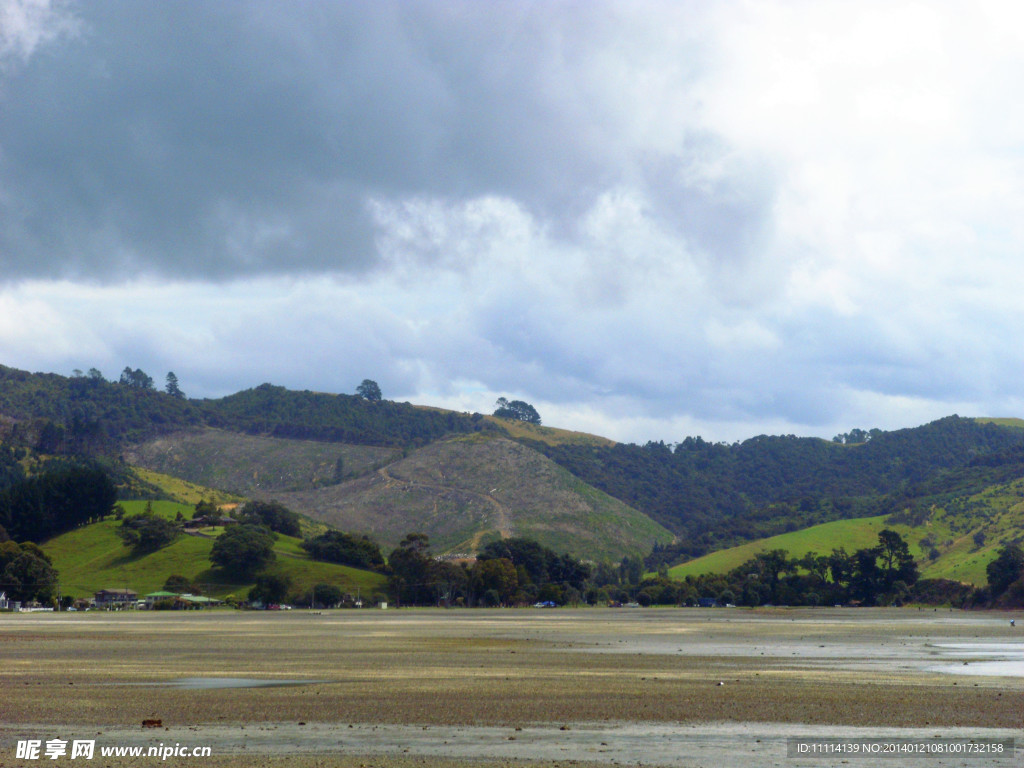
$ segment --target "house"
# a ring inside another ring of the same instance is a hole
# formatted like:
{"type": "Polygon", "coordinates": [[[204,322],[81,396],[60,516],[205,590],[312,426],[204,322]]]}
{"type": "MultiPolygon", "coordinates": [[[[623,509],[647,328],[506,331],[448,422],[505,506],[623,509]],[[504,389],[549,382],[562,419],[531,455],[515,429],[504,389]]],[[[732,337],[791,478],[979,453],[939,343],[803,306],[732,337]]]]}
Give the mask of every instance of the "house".
{"type": "Polygon", "coordinates": [[[158,591],[144,595],[144,607],[151,609],[159,602],[169,601],[175,610],[206,608],[218,606],[223,604],[222,600],[187,593],[183,594],[166,591],[158,591]]]}
{"type": "Polygon", "coordinates": [[[0,592],[0,610],[7,610],[11,608],[10,601],[7,597],[5,592],[0,592]]]}
{"type": "Polygon", "coordinates": [[[145,607],[151,610],[156,602],[164,600],[174,600],[178,597],[178,593],[176,593],[165,591],[158,591],[145,595],[144,599],[145,607]]]}
{"type": "Polygon", "coordinates": [[[197,609],[214,607],[223,604],[223,600],[189,594],[182,594],[177,597],[175,601],[175,607],[181,609],[197,609]]]}
{"type": "Polygon", "coordinates": [[[109,589],[105,590],[101,590],[95,593],[94,601],[97,608],[118,608],[135,607],[137,600],[137,593],[128,589],[109,589]]]}

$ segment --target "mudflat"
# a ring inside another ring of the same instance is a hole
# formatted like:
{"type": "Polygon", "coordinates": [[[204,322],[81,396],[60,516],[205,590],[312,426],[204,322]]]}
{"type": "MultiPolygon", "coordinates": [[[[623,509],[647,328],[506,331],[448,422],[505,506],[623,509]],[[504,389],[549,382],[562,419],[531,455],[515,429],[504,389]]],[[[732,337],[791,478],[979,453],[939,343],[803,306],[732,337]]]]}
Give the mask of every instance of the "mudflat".
{"type": "MultiPolygon", "coordinates": [[[[1024,749],[1024,614],[898,609],[571,609],[342,611],[28,614],[0,614],[0,765],[12,764],[17,740],[83,737],[110,744],[189,743],[213,748],[206,765],[463,765],[532,759],[551,766],[572,759],[577,765],[632,761],[655,765],[701,765],[759,765],[757,754],[786,764],[784,743],[787,736],[1017,737],[1024,749]],[[159,719],[162,729],[141,729],[143,719],[159,719]]],[[[107,765],[147,764],[145,757],[122,763],[111,757],[107,765]]],[[[197,764],[199,757],[164,760],[197,764]]]]}

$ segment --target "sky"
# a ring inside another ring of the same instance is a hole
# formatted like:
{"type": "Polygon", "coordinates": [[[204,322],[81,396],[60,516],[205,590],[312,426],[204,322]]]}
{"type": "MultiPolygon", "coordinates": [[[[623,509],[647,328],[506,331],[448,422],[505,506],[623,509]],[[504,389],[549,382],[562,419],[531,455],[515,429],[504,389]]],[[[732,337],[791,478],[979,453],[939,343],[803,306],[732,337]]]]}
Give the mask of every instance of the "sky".
{"type": "Polygon", "coordinates": [[[0,365],[67,375],[95,367],[112,380],[126,367],[142,368],[161,386],[170,370],[190,397],[217,397],[268,382],[297,389],[351,394],[365,377],[378,382],[386,399],[490,413],[501,396],[533,403],[547,425],[596,433],[622,441],[741,440],[761,434],[834,435],[855,428],[898,429],[950,415],[1023,417],[1024,248],[1024,5],[1017,2],[790,2],[375,0],[264,2],[0,0],[0,365]]]}

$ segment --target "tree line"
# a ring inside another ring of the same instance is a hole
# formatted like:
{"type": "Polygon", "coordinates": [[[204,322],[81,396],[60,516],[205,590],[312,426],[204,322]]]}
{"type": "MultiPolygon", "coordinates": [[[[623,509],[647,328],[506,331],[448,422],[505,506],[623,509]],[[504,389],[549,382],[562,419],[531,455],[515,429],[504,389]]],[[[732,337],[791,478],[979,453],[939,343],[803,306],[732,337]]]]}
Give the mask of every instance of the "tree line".
{"type": "Polygon", "coordinates": [[[567,554],[560,554],[529,539],[515,537],[486,544],[474,561],[454,562],[433,557],[428,536],[419,532],[406,536],[388,557],[388,592],[397,605],[509,606],[545,602],[560,605],[584,602],[586,589],[593,573],[593,567],[567,554]]]}
{"type": "Polygon", "coordinates": [[[241,432],[291,438],[387,446],[420,446],[450,434],[501,429],[480,414],[473,415],[424,409],[383,399],[379,385],[369,379],[363,380],[355,394],[330,394],[290,390],[267,383],[220,399],[192,400],[186,398],[174,373],[168,373],[164,391],[157,391],[152,378],[141,369],[126,367],[117,381],[108,381],[97,368],[68,378],[54,374],[34,374],[0,365],[0,413],[17,420],[7,428],[6,440],[50,454],[104,454],[115,456],[123,443],[138,442],[173,431],[203,425],[241,432]]]}
{"type": "Polygon", "coordinates": [[[787,551],[778,549],[760,553],[727,573],[687,576],[684,580],[672,583],[670,594],[665,594],[666,571],[642,584],[638,594],[647,594],[644,600],[656,603],[666,601],[681,604],[692,604],[710,598],[721,604],[756,606],[769,604],[810,606],[839,604],[876,605],[902,604],[914,598],[913,588],[919,579],[919,570],[906,542],[899,534],[885,528],[878,535],[878,544],[851,552],[839,547],[826,555],[810,552],[799,558],[791,557],[787,551]]]}
{"type": "Polygon", "coordinates": [[[37,544],[71,529],[100,520],[112,513],[117,493],[114,483],[103,469],[95,465],[58,460],[44,461],[30,477],[20,462],[27,457],[23,450],[4,445],[0,449],[0,592],[5,592],[9,599],[25,602],[36,600],[47,604],[56,597],[59,589],[58,574],[49,558],[37,544]]]}
{"type": "Polygon", "coordinates": [[[923,579],[919,577],[918,567],[902,537],[890,530],[882,530],[877,545],[852,552],[839,548],[826,555],[810,552],[796,559],[781,549],[760,553],[727,573],[688,575],[682,580],[669,579],[666,569],[641,581],[632,595],[639,604],[697,605],[710,602],[720,605],[760,606],[765,605],[809,606],[828,605],[899,605],[913,603],[971,608],[1024,608],[1024,553],[1016,543],[1006,544],[987,568],[987,584],[977,587],[946,579],[923,579]]]}
{"type": "Polygon", "coordinates": [[[1024,431],[952,416],[916,428],[886,432],[871,430],[868,441],[855,444],[792,436],[760,436],[732,444],[712,443],[691,436],[672,446],[661,442],[607,446],[529,443],[581,479],[648,515],[678,535],[676,544],[657,548],[647,564],[652,568],[697,557],[712,551],[829,521],[895,512],[906,492],[947,472],[956,472],[986,457],[1008,455],[1024,446],[1024,431]]]}
{"type": "Polygon", "coordinates": [[[43,469],[39,474],[17,480],[0,492],[0,536],[18,541],[43,541],[84,524],[100,520],[111,514],[117,497],[117,489],[107,473],[99,467],[80,464],[57,463],[43,469]]]}

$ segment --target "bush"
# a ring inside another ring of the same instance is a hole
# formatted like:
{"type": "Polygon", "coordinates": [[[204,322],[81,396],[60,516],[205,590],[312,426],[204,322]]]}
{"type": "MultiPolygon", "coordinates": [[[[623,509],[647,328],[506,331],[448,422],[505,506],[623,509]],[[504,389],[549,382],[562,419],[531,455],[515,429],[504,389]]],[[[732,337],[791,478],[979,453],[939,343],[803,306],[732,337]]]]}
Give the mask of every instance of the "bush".
{"type": "Polygon", "coordinates": [[[310,539],[305,540],[302,544],[303,549],[314,559],[363,569],[382,570],[385,565],[379,546],[367,537],[354,535],[332,530],[310,539]]]}
{"type": "Polygon", "coordinates": [[[299,516],[280,503],[275,501],[266,502],[258,501],[249,501],[238,514],[238,520],[241,522],[265,526],[272,531],[289,536],[297,537],[301,535],[300,520],[299,516]]]}
{"type": "Polygon", "coordinates": [[[263,527],[249,524],[239,524],[228,529],[216,539],[210,553],[210,561],[236,575],[247,576],[257,572],[275,559],[273,550],[274,540],[270,531],[263,527]]]}
{"type": "Polygon", "coordinates": [[[58,575],[46,559],[37,556],[27,549],[8,563],[0,575],[0,580],[4,585],[9,598],[25,602],[36,600],[44,604],[51,602],[58,589],[58,575]]]}
{"type": "Polygon", "coordinates": [[[263,574],[257,578],[255,586],[251,588],[248,595],[250,602],[259,602],[267,605],[280,603],[284,601],[291,586],[291,581],[289,577],[276,574],[263,574]]]}
{"type": "Polygon", "coordinates": [[[306,593],[302,602],[313,607],[325,607],[329,608],[338,606],[344,598],[344,594],[340,588],[332,584],[319,583],[306,593]]]}
{"type": "Polygon", "coordinates": [[[1020,608],[1024,607],[1024,577],[1021,577],[1009,585],[996,602],[996,607],[1005,608],[1020,608]]]}
{"type": "Polygon", "coordinates": [[[131,547],[135,554],[147,554],[158,550],[172,543],[180,534],[181,530],[177,524],[150,512],[124,518],[121,524],[117,529],[118,536],[124,541],[125,545],[131,547]]]}
{"type": "Polygon", "coordinates": [[[1008,589],[1010,585],[1021,577],[1024,572],[1024,552],[1018,545],[1010,544],[1003,547],[997,557],[986,566],[988,583],[993,595],[997,596],[1008,589]]]}

